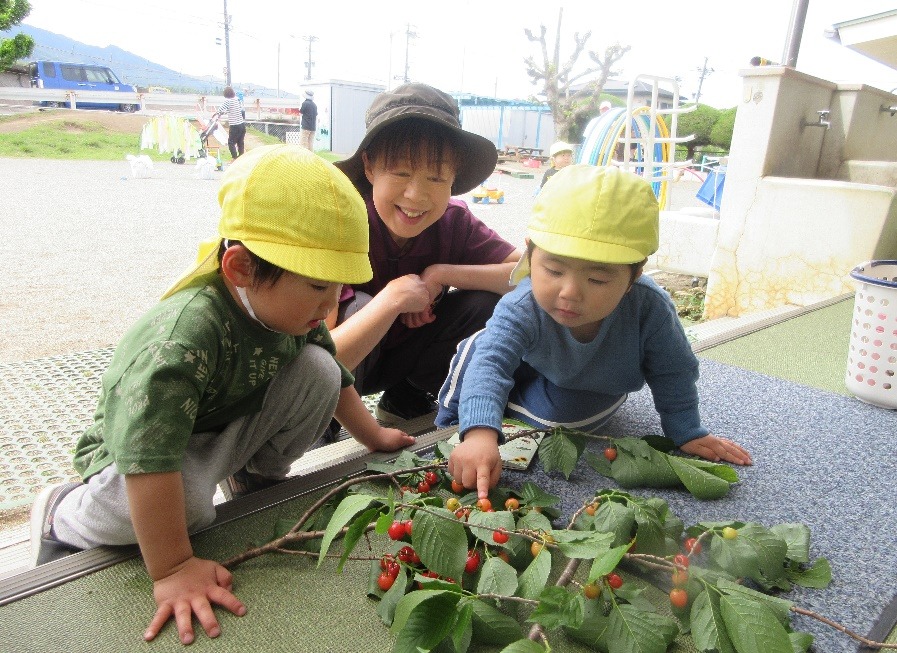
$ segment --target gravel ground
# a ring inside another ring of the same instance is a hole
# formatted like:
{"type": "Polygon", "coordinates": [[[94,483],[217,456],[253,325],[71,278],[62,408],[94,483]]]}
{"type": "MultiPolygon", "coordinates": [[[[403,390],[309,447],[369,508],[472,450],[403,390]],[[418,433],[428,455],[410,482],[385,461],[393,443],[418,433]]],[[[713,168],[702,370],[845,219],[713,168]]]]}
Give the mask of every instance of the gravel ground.
{"type": "MultiPolygon", "coordinates": [[[[214,180],[198,179],[192,164],[157,163],[150,179],[132,179],[128,162],[39,160],[0,158],[0,193],[6,206],[0,217],[1,248],[5,286],[0,298],[0,364],[96,349],[116,344],[130,324],[149,308],[192,261],[199,241],[216,235],[218,216],[217,194],[221,173],[216,171],[214,180]]],[[[504,204],[474,204],[465,196],[476,215],[511,242],[522,244],[529,211],[543,171],[534,169],[534,179],[521,179],[500,173],[493,182],[507,194],[504,204]]],[[[694,197],[698,183],[681,181],[673,190],[670,208],[701,205],[694,197]]]]}

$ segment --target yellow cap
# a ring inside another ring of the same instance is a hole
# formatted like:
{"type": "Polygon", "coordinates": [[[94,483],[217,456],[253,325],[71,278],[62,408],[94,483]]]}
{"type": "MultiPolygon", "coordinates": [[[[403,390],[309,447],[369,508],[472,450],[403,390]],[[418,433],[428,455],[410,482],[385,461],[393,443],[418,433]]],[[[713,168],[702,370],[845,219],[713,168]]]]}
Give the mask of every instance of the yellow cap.
{"type": "MultiPolygon", "coordinates": [[[[659,206],[650,183],[641,177],[614,167],[602,167],[580,164],[563,168],[546,183],[537,197],[528,227],[528,236],[534,244],[552,254],[601,263],[627,264],[640,262],[658,250],[659,242],[659,206]]],[[[512,274],[511,284],[515,285],[529,273],[528,257],[523,257],[512,274]]]]}
{"type": "Polygon", "coordinates": [[[288,271],[323,281],[352,284],[367,282],[373,277],[368,255],[369,248],[367,211],[363,200],[348,178],[332,164],[297,145],[272,145],[255,148],[240,156],[224,173],[218,199],[222,210],[219,226],[219,238],[203,242],[200,246],[197,262],[165,293],[164,298],[190,285],[197,277],[216,270],[218,245],[221,239],[241,241],[249,250],[264,260],[288,271]]]}

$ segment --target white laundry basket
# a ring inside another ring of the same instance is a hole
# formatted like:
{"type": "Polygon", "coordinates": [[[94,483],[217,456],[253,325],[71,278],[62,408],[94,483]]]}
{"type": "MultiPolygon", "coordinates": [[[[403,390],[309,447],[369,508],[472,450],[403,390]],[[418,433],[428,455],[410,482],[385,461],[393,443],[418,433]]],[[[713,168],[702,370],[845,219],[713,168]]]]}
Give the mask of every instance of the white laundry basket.
{"type": "Polygon", "coordinates": [[[884,408],[897,409],[897,307],[897,260],[878,260],[861,264],[854,268],[850,274],[857,283],[854,312],[852,318],[846,377],[846,388],[861,400],[884,408]]]}

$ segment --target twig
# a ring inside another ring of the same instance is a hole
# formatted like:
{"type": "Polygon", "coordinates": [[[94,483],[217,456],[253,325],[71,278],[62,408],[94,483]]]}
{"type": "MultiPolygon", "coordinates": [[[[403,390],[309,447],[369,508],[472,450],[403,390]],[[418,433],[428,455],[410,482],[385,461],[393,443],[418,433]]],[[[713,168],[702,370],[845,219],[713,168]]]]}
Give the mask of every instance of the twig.
{"type": "MultiPolygon", "coordinates": [[[[564,570],[554,585],[560,587],[566,587],[572,580],[581,563],[581,559],[570,559],[567,564],[564,570]]],[[[534,624],[528,634],[528,639],[535,641],[541,640],[547,642],[545,634],[540,624],[534,624]]]]}
{"type": "Polygon", "coordinates": [[[812,611],[792,605],[789,609],[796,613],[813,618],[841,632],[871,648],[886,649],[897,649],[897,643],[891,644],[870,640],[850,630],[842,625],[812,611]]]}

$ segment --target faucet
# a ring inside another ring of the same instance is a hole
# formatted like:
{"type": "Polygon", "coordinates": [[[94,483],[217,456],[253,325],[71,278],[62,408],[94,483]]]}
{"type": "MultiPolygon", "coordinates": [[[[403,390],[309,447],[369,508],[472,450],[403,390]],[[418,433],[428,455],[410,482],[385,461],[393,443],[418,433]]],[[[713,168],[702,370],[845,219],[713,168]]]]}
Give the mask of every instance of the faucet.
{"type": "Polygon", "coordinates": [[[880,112],[889,112],[892,117],[897,113],[897,106],[893,106],[881,105],[879,109],[880,112]]]}
{"type": "Polygon", "coordinates": [[[818,122],[803,121],[803,127],[822,127],[829,130],[831,124],[829,119],[830,111],[829,109],[815,111],[818,115],[818,122]]]}

